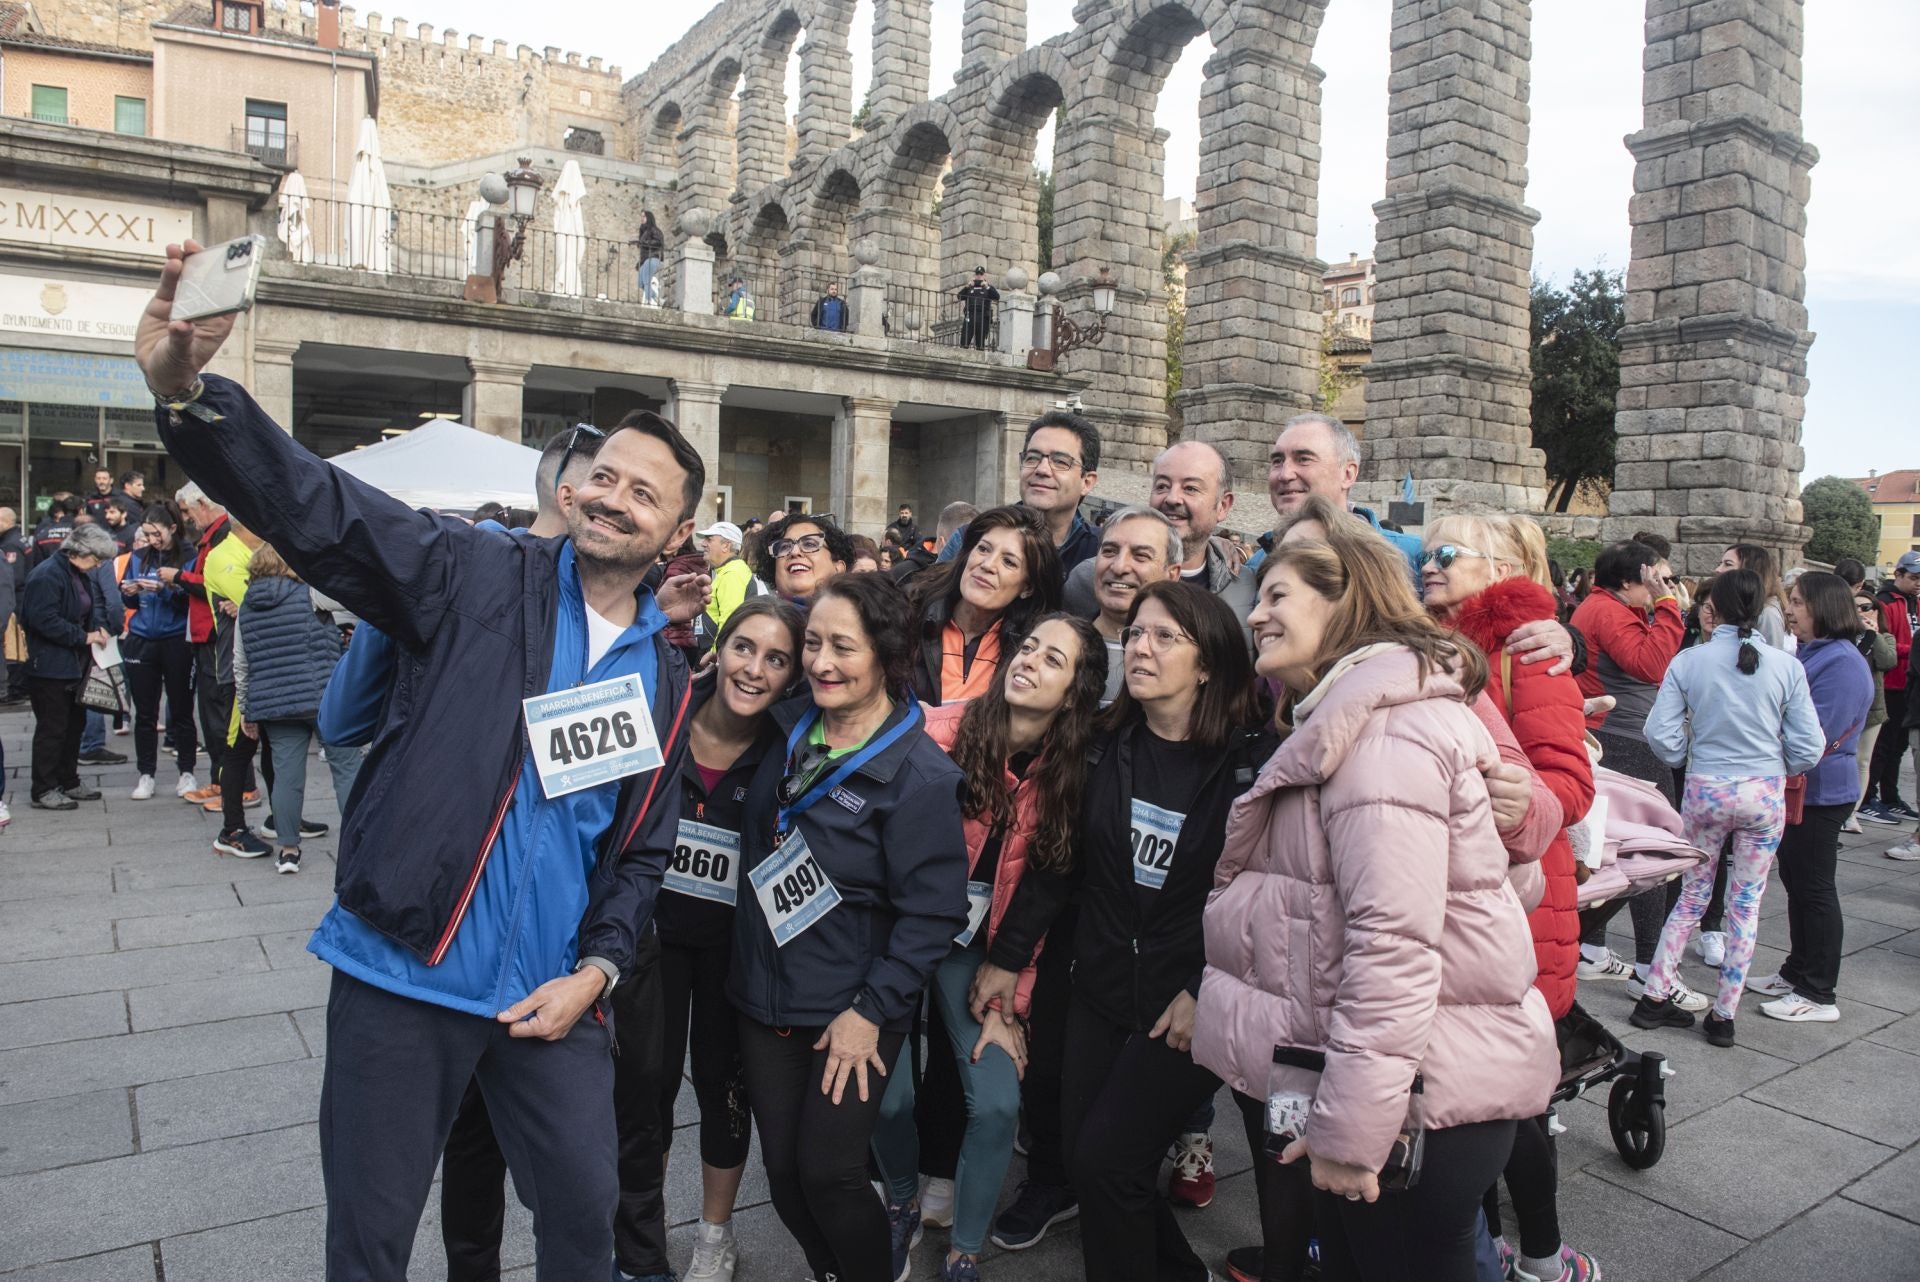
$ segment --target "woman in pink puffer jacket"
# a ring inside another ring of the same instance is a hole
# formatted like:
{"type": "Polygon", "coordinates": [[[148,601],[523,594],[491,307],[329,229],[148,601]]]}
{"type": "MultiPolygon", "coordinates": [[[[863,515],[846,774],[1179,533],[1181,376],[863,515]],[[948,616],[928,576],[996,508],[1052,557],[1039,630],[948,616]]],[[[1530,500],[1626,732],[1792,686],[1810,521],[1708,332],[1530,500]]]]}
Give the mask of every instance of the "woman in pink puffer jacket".
{"type": "Polygon", "coordinates": [[[1283,1162],[1310,1156],[1325,1277],[1329,1279],[1470,1281],[1480,1199],[1507,1163],[1516,1120],[1542,1114],[1560,1071],[1551,1018],[1536,988],[1532,941],[1478,764],[1494,755],[1493,741],[1468,704],[1487,679],[1484,657],[1431,623],[1410,589],[1402,562],[1389,546],[1358,529],[1328,529],[1326,542],[1280,545],[1264,564],[1252,624],[1261,674],[1285,683],[1291,733],[1233,809],[1205,920],[1207,965],[1195,1021],[1193,1057],[1244,1095],[1310,1098],[1302,1138],[1286,1146],[1283,1162]],[[1381,1193],[1378,1177],[1410,1117],[1426,1127],[1423,1168],[1412,1188],[1381,1193]],[[1277,1047],[1299,1060],[1324,1056],[1324,1071],[1274,1065],[1277,1047]]]}

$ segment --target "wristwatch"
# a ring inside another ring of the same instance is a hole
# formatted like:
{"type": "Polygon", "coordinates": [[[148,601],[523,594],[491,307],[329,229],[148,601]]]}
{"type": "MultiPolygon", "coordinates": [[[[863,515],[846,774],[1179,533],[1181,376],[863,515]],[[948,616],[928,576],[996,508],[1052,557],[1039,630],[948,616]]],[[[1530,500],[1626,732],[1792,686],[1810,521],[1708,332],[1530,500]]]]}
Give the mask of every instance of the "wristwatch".
{"type": "Polygon", "coordinates": [[[609,995],[619,980],[619,972],[611,962],[601,957],[594,956],[581,959],[575,968],[573,973],[577,974],[589,968],[597,970],[604,976],[604,986],[599,996],[603,1000],[609,995]]]}

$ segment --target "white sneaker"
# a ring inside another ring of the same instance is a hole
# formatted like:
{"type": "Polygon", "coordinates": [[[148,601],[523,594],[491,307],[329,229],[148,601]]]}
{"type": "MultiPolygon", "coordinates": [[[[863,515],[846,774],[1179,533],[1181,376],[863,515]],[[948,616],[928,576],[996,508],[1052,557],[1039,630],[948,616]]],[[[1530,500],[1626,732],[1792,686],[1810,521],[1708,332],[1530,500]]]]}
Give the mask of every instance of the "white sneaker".
{"type": "Polygon", "coordinates": [[[955,1209],[955,1182],[950,1179],[930,1177],[924,1183],[920,1194],[922,1222],[925,1226],[950,1229],[953,1225],[955,1209]]]}
{"type": "Polygon", "coordinates": [[[11,822],[11,816],[10,811],[4,800],[0,800],[0,828],[3,828],[11,822]]]}
{"type": "Polygon", "coordinates": [[[702,1220],[696,1225],[696,1241],[692,1257],[684,1277],[686,1282],[731,1282],[738,1262],[738,1251],[731,1222],[715,1225],[702,1220]]]}
{"type": "Polygon", "coordinates": [[[1812,1002],[1798,993],[1791,993],[1760,1006],[1761,1013],[1771,1018],[1787,1022],[1837,1022],[1841,1017],[1836,1004],[1824,1004],[1812,1002]]]}
{"type": "Polygon", "coordinates": [[[1727,939],[1725,932],[1715,931],[1701,931],[1696,941],[1696,948],[1702,962],[1710,968],[1718,969],[1724,964],[1727,939]]]}
{"type": "Polygon", "coordinates": [[[199,786],[192,772],[184,772],[180,777],[176,787],[176,795],[184,798],[187,794],[198,790],[199,786]]]}
{"type": "Polygon", "coordinates": [[[1794,991],[1793,986],[1777,974],[1762,976],[1749,975],[1744,984],[1744,990],[1776,997],[1791,995],[1794,991]]]}
{"type": "Polygon", "coordinates": [[[1920,861],[1920,836],[1888,849],[1884,853],[1885,857],[1900,861],[1920,861]]]}
{"type": "Polygon", "coordinates": [[[1635,976],[1634,967],[1609,950],[1604,959],[1597,962],[1590,962],[1583,956],[1577,965],[1577,980],[1632,980],[1635,976]]]}
{"type": "Polygon", "coordinates": [[[150,775],[140,775],[130,795],[131,799],[138,800],[152,799],[155,791],[155,778],[150,775]]]}
{"type": "MultiPolygon", "coordinates": [[[[1677,1009],[1695,1013],[1705,1011],[1711,1004],[1710,999],[1692,990],[1676,977],[1673,981],[1667,998],[1677,1009]]],[[[1625,987],[1629,996],[1638,999],[1645,995],[1645,983],[1636,977],[1627,981],[1625,987]]]]}
{"type": "Polygon", "coordinates": [[[1859,835],[1864,832],[1856,816],[1850,815],[1842,824],[1840,831],[1847,834],[1859,835]]]}

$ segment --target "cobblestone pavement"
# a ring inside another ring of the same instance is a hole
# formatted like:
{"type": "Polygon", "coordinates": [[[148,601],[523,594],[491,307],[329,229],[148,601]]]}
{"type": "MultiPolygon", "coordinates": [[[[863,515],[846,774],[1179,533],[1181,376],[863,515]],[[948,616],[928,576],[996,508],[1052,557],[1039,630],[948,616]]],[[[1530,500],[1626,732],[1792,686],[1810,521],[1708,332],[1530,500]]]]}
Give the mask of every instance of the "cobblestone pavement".
{"type": "MultiPolygon", "coordinates": [[[[298,877],[210,853],[217,818],[173,799],[170,768],[154,801],[130,801],[131,767],[86,772],[107,795],[67,815],[29,810],[26,783],[28,715],[0,713],[14,823],[0,837],[0,1281],[24,1282],[206,1282],[320,1279],[323,1200],[315,1131],[328,973],[303,947],[330,894],[332,839],[310,843],[298,877]]],[[[1882,857],[1903,830],[1874,827],[1845,841],[1840,876],[1847,920],[1841,1023],[1788,1027],[1743,1009],[1736,1049],[1714,1050],[1696,1032],[1633,1032],[1619,986],[1588,986],[1582,1001],[1635,1046],[1666,1051],[1678,1071],[1668,1086],[1670,1132],[1665,1160],[1644,1174],[1627,1169],[1611,1147],[1601,1098],[1566,1107],[1561,1221],[1570,1241],[1596,1255],[1612,1282],[1920,1278],[1920,907],[1920,866],[1882,857]]],[[[1230,1104],[1215,1131],[1220,1188],[1211,1208],[1182,1215],[1198,1250],[1213,1263],[1257,1234],[1247,1154],[1230,1104]]],[[[799,1282],[806,1272],[769,1206],[755,1156],[742,1193],[740,1282],[799,1282]]],[[[981,1270],[988,1279],[1079,1279],[1078,1232],[1069,1224],[1027,1253],[989,1256],[981,1270]]],[[[675,1255],[684,1265],[698,1202],[694,1134],[683,1134],[668,1180],[675,1255]]],[[[1775,884],[1765,898],[1757,968],[1772,971],[1785,943],[1784,895],[1775,884]]],[[[530,1221],[513,1202],[504,1257],[514,1277],[532,1278],[530,1221]]],[[[415,1255],[414,1277],[441,1278],[437,1206],[429,1208],[415,1255]]],[[[325,769],[308,770],[314,817],[336,823],[325,769]]],[[[945,1235],[930,1231],[914,1259],[917,1277],[936,1277],[945,1235]]],[[[1705,990],[1708,977],[1690,957],[1688,982],[1705,990]]],[[[682,1093],[681,1127],[693,1122],[691,1090],[682,1093]]]]}

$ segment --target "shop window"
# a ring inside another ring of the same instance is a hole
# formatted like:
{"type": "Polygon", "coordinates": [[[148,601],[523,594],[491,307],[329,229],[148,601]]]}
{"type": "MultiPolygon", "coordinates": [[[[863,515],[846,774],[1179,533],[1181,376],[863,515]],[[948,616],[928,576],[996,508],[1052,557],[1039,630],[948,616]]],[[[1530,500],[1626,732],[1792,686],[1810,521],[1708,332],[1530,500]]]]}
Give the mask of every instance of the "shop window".
{"type": "Polygon", "coordinates": [[[147,133],[147,104],[146,99],[116,96],[114,102],[114,128],[117,133],[144,137],[147,133]]]}

